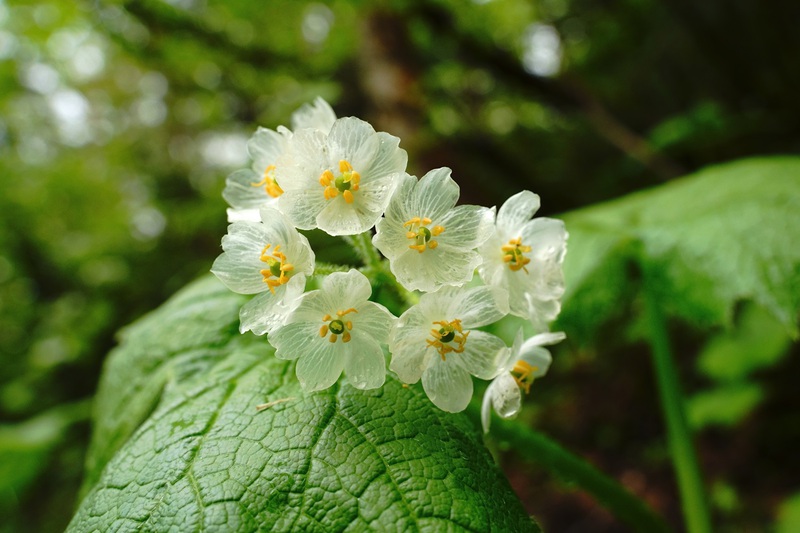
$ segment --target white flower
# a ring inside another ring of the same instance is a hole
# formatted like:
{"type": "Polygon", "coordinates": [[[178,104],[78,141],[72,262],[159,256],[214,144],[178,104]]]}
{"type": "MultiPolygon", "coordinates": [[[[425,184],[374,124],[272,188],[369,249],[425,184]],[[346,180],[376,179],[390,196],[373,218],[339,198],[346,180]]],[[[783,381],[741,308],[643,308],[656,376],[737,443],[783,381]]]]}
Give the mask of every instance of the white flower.
{"type": "Polygon", "coordinates": [[[346,235],[364,232],[374,225],[385,209],[407,162],[407,153],[399,147],[399,139],[384,132],[376,133],[368,123],[351,117],[335,120],[329,134],[313,129],[298,130],[293,136],[286,152],[277,165],[277,178],[284,192],[279,198],[278,207],[300,229],[319,228],[332,235],[346,235]]]}
{"type": "Polygon", "coordinates": [[[540,330],[557,316],[560,309],[560,299],[564,291],[563,262],[566,251],[567,232],[562,221],[548,218],[531,219],[540,206],[539,196],[529,191],[523,191],[508,199],[498,211],[496,219],[496,232],[478,249],[484,260],[478,271],[485,284],[503,287],[509,291],[510,314],[529,319],[540,330]]]}
{"type": "Polygon", "coordinates": [[[260,211],[261,222],[235,222],[228,227],[228,234],[222,238],[223,253],[215,261],[211,270],[228,288],[239,294],[259,294],[243,306],[240,312],[240,331],[244,333],[249,330],[258,335],[270,332],[280,325],[295,301],[304,292],[306,276],[313,274],[315,257],[305,236],[301,235],[281,213],[273,209],[264,207],[260,211]]]}
{"type": "Polygon", "coordinates": [[[445,411],[458,412],[466,407],[472,395],[473,386],[470,374],[483,379],[494,378],[501,358],[507,353],[507,348],[501,339],[488,333],[472,329],[498,320],[508,313],[507,296],[504,290],[496,287],[482,286],[467,289],[452,287],[445,287],[436,292],[424,294],[417,305],[411,307],[399,318],[390,336],[389,345],[392,356],[390,367],[405,383],[414,383],[421,378],[424,390],[433,403],[445,411]]]}
{"type": "Polygon", "coordinates": [[[373,389],[382,386],[385,380],[385,359],[381,345],[385,344],[395,318],[382,305],[369,301],[371,286],[366,277],[355,269],[345,273],[332,273],[324,279],[321,290],[312,291],[302,296],[297,307],[288,317],[285,324],[270,335],[269,341],[276,349],[276,356],[282,359],[292,360],[297,359],[296,374],[303,388],[310,391],[325,389],[335,384],[344,369],[351,384],[358,389],[373,389]]]}
{"type": "MultiPolygon", "coordinates": [[[[232,207],[227,210],[229,222],[244,221],[259,221],[259,209],[264,206],[274,208],[278,197],[284,192],[275,179],[275,165],[288,146],[288,141],[292,134],[287,128],[280,125],[276,131],[260,127],[247,143],[247,150],[252,162],[251,168],[239,170],[228,176],[222,195],[232,207]]],[[[318,97],[313,104],[305,104],[292,115],[291,120],[293,129],[310,128],[316,129],[328,133],[336,118],[332,109],[323,99],[318,97]]]]}
{"type": "Polygon", "coordinates": [[[399,282],[409,290],[433,291],[444,285],[462,285],[470,280],[482,258],[473,250],[490,237],[493,231],[494,209],[470,205],[455,206],[459,196],[459,187],[451,177],[449,168],[439,168],[429,172],[420,179],[404,174],[383,218],[378,222],[373,243],[390,260],[390,267],[399,282]]]}
{"type": "Polygon", "coordinates": [[[490,425],[492,406],[501,418],[509,418],[515,416],[521,408],[521,390],[524,389],[527,395],[535,378],[544,376],[548,371],[552,358],[550,352],[541,346],[554,344],[566,338],[564,332],[544,333],[535,335],[523,343],[522,330],[519,330],[512,347],[507,353],[507,357],[500,367],[500,371],[487,388],[483,398],[481,414],[481,418],[484,431],[488,433],[490,425]]]}

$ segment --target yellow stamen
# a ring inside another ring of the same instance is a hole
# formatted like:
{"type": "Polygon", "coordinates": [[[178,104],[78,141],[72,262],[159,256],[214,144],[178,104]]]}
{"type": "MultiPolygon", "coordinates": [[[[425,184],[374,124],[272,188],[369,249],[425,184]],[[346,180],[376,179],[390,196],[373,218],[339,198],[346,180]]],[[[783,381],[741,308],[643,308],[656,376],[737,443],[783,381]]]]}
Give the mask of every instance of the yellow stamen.
{"type": "Polygon", "coordinates": [[[438,244],[437,240],[432,240],[432,237],[437,236],[444,232],[445,228],[440,225],[435,225],[430,230],[427,226],[431,224],[432,220],[426,217],[413,217],[402,225],[410,229],[406,233],[407,239],[414,240],[414,243],[409,245],[409,249],[415,250],[422,254],[427,249],[433,249],[437,248],[438,244]]]}
{"type": "Polygon", "coordinates": [[[523,360],[518,360],[515,364],[511,371],[512,376],[520,388],[524,389],[526,394],[530,393],[530,388],[534,380],[534,374],[538,369],[538,367],[533,366],[523,360]]]}
{"type": "Polygon", "coordinates": [[[439,328],[431,329],[431,333],[432,339],[426,339],[427,345],[437,349],[443,361],[446,361],[446,355],[449,353],[464,353],[469,331],[463,332],[460,319],[456,319],[451,321],[439,321],[433,322],[433,326],[438,324],[439,328]]]}
{"type": "Polygon", "coordinates": [[[276,287],[288,283],[290,276],[286,274],[294,270],[294,266],[288,262],[284,253],[280,251],[281,246],[277,245],[272,249],[272,253],[267,253],[272,246],[271,244],[266,244],[260,255],[260,260],[268,265],[268,268],[260,270],[264,283],[266,283],[270,291],[274,294],[276,287]]]}
{"type": "Polygon", "coordinates": [[[325,314],[321,320],[327,323],[320,328],[320,336],[324,337],[330,332],[329,341],[334,344],[341,334],[342,342],[347,343],[352,339],[350,332],[353,328],[353,322],[348,320],[344,321],[340,319],[350,313],[358,313],[357,309],[353,308],[349,308],[344,310],[337,310],[335,319],[329,314],[325,314]]]}
{"type": "Polygon", "coordinates": [[[255,187],[259,187],[263,186],[267,194],[274,198],[276,198],[284,192],[277,183],[274,178],[275,165],[270,165],[265,168],[262,180],[258,182],[251,183],[251,186],[255,187]]]}
{"type": "Polygon", "coordinates": [[[331,169],[326,169],[321,175],[319,179],[320,185],[324,187],[323,194],[325,200],[330,200],[337,197],[341,193],[346,203],[351,204],[355,201],[355,197],[353,193],[359,190],[360,182],[360,174],[354,170],[351,164],[346,160],[339,160],[339,177],[337,177],[331,169]]]}
{"type": "Polygon", "coordinates": [[[503,261],[508,264],[509,268],[513,271],[523,270],[527,274],[529,273],[525,265],[530,264],[530,259],[523,254],[528,253],[533,249],[529,246],[523,245],[521,237],[517,237],[508,241],[508,244],[500,246],[503,253],[503,261]]]}

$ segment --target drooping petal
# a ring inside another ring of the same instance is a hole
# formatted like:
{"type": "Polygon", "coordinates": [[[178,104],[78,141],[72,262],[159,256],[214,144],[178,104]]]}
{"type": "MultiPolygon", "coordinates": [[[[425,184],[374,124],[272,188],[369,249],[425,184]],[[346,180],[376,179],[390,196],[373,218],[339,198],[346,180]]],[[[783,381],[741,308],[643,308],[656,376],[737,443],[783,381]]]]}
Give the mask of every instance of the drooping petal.
{"type": "Polygon", "coordinates": [[[472,380],[465,369],[449,360],[443,361],[438,357],[431,359],[431,363],[422,375],[422,382],[424,390],[432,402],[442,410],[453,413],[463,411],[470,401],[473,390],[472,380]]]}
{"type": "Polygon", "coordinates": [[[523,227],[522,232],[523,242],[530,243],[532,250],[529,256],[533,259],[541,261],[554,261],[558,263],[562,262],[566,251],[566,242],[568,235],[563,221],[557,219],[547,218],[538,218],[529,222],[523,227]]]}
{"type": "Polygon", "coordinates": [[[356,328],[353,333],[353,339],[345,345],[345,372],[350,383],[357,389],[374,389],[384,385],[386,372],[384,355],[380,345],[368,336],[361,333],[360,329],[356,328]]]}
{"type": "Polygon", "coordinates": [[[518,385],[512,376],[509,372],[505,372],[494,379],[490,386],[491,390],[491,398],[492,404],[495,410],[501,418],[508,418],[512,417],[518,413],[521,407],[521,400],[522,396],[518,385]]]}
{"type": "Polygon", "coordinates": [[[534,368],[532,374],[534,378],[542,377],[547,374],[552,361],[552,356],[548,350],[540,346],[533,346],[523,350],[519,358],[526,362],[534,368]]]}
{"type": "Polygon", "coordinates": [[[525,190],[518,193],[507,200],[498,211],[497,216],[497,223],[498,227],[507,228],[519,228],[530,220],[540,207],[540,197],[530,191],[525,190]]]}
{"type": "Polygon", "coordinates": [[[447,355],[448,363],[451,358],[469,373],[481,379],[490,379],[496,376],[501,364],[506,356],[508,348],[501,339],[491,334],[478,330],[471,330],[464,346],[464,352],[459,354],[455,353],[447,355]]]}

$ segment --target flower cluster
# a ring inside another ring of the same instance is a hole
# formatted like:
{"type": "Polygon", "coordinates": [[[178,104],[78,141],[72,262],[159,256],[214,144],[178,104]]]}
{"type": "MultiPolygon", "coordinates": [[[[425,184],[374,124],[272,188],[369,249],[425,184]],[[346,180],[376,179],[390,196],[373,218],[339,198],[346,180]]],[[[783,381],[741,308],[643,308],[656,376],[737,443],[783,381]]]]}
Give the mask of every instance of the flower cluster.
{"type": "Polygon", "coordinates": [[[387,375],[385,349],[391,355],[389,370],[405,383],[421,383],[432,403],[449,413],[466,409],[473,392],[472,376],[490,381],[483,401],[482,422],[488,432],[491,407],[502,417],[514,416],[520,408],[522,391],[528,393],[534,379],[546,373],[551,356],[542,346],[563,340],[564,334],[546,332],[559,310],[564,287],[562,269],[568,235],[561,220],[533,217],[539,206],[539,196],[526,190],[509,198],[499,209],[457,204],[461,190],[447,168],[434,169],[419,179],[406,173],[407,156],[396,137],[376,130],[368,123],[353,117],[337,118],[330,106],[320,98],[292,115],[292,130],[281,126],[275,131],[259,127],[247,146],[253,166],[229,175],[223,195],[230,205],[228,234],[222,238],[222,251],[211,270],[233,292],[257,295],[240,310],[240,331],[267,334],[278,358],[297,361],[296,373],[302,387],[310,392],[331,387],[344,372],[352,386],[363,390],[381,387],[387,375]],[[342,268],[323,276],[306,237],[298,231],[316,229],[335,236],[362,236],[349,241],[369,259],[361,270],[342,268]],[[391,280],[408,301],[416,302],[397,317],[375,300],[367,273],[374,279],[391,280]],[[498,337],[481,329],[509,315],[523,318],[537,334],[525,341],[521,328],[510,348],[498,337]],[[384,258],[362,248],[374,246],[384,258]]]}

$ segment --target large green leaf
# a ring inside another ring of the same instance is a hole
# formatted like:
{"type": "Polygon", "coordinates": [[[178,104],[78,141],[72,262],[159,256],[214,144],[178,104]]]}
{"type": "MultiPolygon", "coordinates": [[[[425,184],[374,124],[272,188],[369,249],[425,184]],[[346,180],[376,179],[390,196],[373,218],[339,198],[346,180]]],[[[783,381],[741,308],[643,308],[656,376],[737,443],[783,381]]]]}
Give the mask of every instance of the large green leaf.
{"type": "Polygon", "coordinates": [[[569,213],[563,217],[570,233],[569,252],[564,266],[567,285],[561,323],[580,338],[587,339],[609,320],[620,317],[632,294],[639,277],[641,261],[647,261],[660,302],[669,313],[702,325],[729,324],[735,303],[741,300],[751,300],[771,313],[796,337],[800,300],[800,157],[776,157],[746,160],[713,167],[665,185],[611,202],[569,213]]]}
{"type": "Polygon", "coordinates": [[[405,388],[391,378],[381,390],[362,392],[344,383],[330,390],[312,394],[303,394],[293,374],[293,364],[274,358],[265,340],[236,333],[238,307],[243,300],[208,278],[190,286],[157,311],[126,330],[123,343],[110,356],[97,399],[96,428],[87,470],[89,489],[68,530],[73,531],[191,530],[284,531],[434,530],[439,531],[537,531],[483,445],[479,434],[466,416],[443,413],[434,407],[417,387],[405,388]],[[256,404],[272,403],[271,407],[257,412],[256,404]]]}

